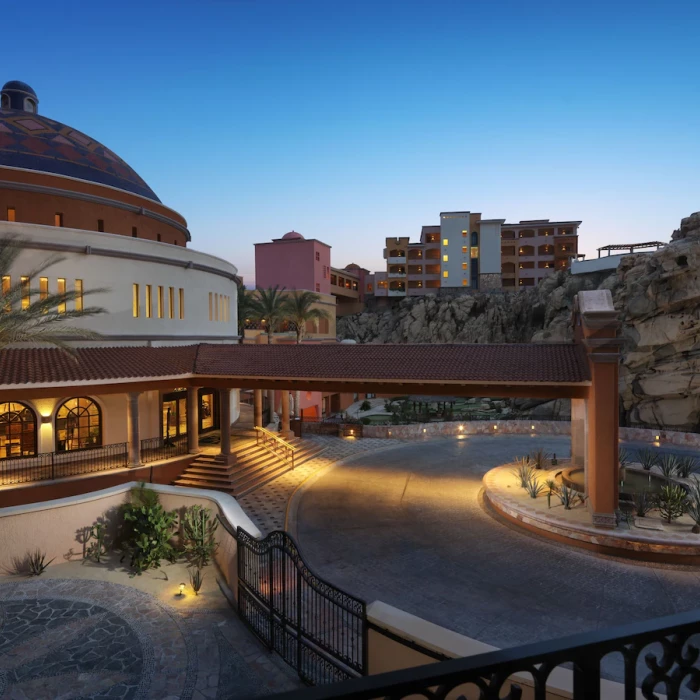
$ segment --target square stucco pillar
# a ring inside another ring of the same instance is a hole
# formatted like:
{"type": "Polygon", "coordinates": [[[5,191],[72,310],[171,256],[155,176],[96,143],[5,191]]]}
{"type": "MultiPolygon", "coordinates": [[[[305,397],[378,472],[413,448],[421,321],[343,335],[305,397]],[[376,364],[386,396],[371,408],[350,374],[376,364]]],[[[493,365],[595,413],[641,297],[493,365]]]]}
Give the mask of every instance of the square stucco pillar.
{"type": "Polygon", "coordinates": [[[196,454],[200,452],[199,443],[199,404],[198,387],[187,387],[187,423],[188,445],[188,452],[192,454],[196,454]]]}
{"type": "Polygon", "coordinates": [[[573,466],[584,467],[586,462],[586,445],[587,441],[586,418],[587,408],[586,403],[586,399],[574,399],[571,400],[571,462],[573,466]]]}
{"type": "Polygon", "coordinates": [[[128,460],[127,464],[129,468],[142,466],[141,453],[139,415],[139,402],[140,392],[131,392],[126,395],[127,401],[127,452],[128,460]]]}

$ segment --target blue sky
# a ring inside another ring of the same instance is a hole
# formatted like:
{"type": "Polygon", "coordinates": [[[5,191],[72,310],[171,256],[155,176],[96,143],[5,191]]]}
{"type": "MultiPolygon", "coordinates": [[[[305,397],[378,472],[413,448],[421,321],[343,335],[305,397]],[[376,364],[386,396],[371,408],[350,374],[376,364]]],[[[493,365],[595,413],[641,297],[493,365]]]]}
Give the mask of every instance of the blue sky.
{"type": "Polygon", "coordinates": [[[519,2],[314,0],[191,0],[52,3],[36,0],[27,11],[21,2],[3,7],[3,26],[18,28],[4,37],[2,78],[28,81],[38,93],[41,113],[67,123],[99,139],[130,163],[165,202],[187,218],[195,247],[230,259],[249,282],[254,274],[254,245],[293,229],[331,244],[334,266],[355,262],[381,270],[384,236],[419,235],[420,225],[438,223],[439,211],[472,210],[494,219],[582,219],[580,248],[589,255],[607,243],[667,239],[682,217],[700,209],[700,64],[695,39],[700,31],[700,4],[696,1],[519,2]]]}

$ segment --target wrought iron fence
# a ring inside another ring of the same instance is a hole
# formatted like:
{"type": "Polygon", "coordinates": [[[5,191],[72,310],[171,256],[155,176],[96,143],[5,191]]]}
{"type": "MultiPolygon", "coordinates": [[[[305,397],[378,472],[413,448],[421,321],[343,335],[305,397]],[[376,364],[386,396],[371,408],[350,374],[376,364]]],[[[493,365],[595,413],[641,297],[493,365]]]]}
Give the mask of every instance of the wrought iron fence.
{"type": "Polygon", "coordinates": [[[238,608],[242,619],[261,640],[294,668],[305,682],[318,685],[356,677],[366,672],[367,631],[365,602],[343,591],[315,575],[305,563],[293,538],[287,532],[275,531],[260,541],[241,528],[234,533],[226,521],[221,520],[228,532],[236,538],[238,546],[238,608]]]}
{"type": "Polygon", "coordinates": [[[127,449],[126,442],[108,445],[61,452],[41,453],[35,456],[15,457],[0,460],[0,485],[13,485],[38,481],[58,479],[65,477],[85,474],[127,467],[127,449]]]}
{"type": "Polygon", "coordinates": [[[532,698],[536,700],[546,700],[547,683],[554,670],[565,665],[573,669],[573,700],[598,700],[609,696],[601,688],[601,667],[608,654],[622,660],[624,693],[613,696],[631,700],[641,697],[653,700],[662,692],[670,700],[696,696],[700,688],[700,674],[698,640],[692,638],[700,633],[700,610],[639,623],[558,639],[356,679],[333,686],[296,691],[278,695],[277,700],[372,700],[379,697],[397,700],[411,696],[438,699],[449,697],[485,700],[532,698]]]}
{"type": "Polygon", "coordinates": [[[164,438],[162,437],[156,437],[141,440],[141,461],[145,464],[168,459],[188,453],[188,440],[187,435],[180,435],[180,436],[164,438]]]}

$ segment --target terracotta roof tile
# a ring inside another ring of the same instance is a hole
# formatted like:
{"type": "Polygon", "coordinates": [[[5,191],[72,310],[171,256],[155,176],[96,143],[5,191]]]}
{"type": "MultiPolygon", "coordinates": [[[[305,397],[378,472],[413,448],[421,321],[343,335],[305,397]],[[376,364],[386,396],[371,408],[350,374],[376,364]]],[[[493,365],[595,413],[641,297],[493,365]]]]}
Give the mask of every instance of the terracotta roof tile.
{"type": "Polygon", "coordinates": [[[201,345],[197,356],[195,372],[199,374],[262,377],[287,377],[310,378],[452,381],[565,383],[586,381],[590,378],[585,351],[578,345],[565,344],[435,345],[342,345],[201,345]]]}

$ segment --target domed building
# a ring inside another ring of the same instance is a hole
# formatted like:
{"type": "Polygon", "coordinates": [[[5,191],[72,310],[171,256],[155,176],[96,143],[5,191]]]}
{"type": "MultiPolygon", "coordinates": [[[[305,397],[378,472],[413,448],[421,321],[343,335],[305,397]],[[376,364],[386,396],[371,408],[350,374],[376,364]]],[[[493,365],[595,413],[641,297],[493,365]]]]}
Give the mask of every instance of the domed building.
{"type": "MultiPolygon", "coordinates": [[[[188,346],[204,343],[237,343],[237,268],[225,260],[188,248],[191,237],[184,217],[163,203],[146,181],[112,150],[84,132],[39,113],[40,98],[28,84],[10,80],[0,91],[0,236],[20,236],[24,249],[3,284],[9,286],[24,278],[34,294],[41,295],[74,290],[81,293],[74,306],[81,309],[85,291],[87,304],[104,307],[107,313],[70,322],[100,333],[99,339],[66,342],[86,348],[188,346]],[[58,260],[30,281],[30,275],[53,255],[58,260]],[[89,290],[104,290],[88,296],[89,290]]],[[[187,390],[176,384],[168,390],[146,388],[135,399],[139,405],[128,407],[124,393],[101,391],[99,378],[85,385],[83,395],[59,396],[0,403],[0,460],[126,443],[128,435],[127,412],[137,409],[141,438],[155,442],[180,439],[187,431],[187,390]]],[[[218,428],[220,407],[216,389],[198,388],[199,431],[218,428]]],[[[234,421],[238,411],[237,392],[231,392],[230,407],[234,421]]],[[[58,351],[45,349],[42,358],[58,351]]]]}

